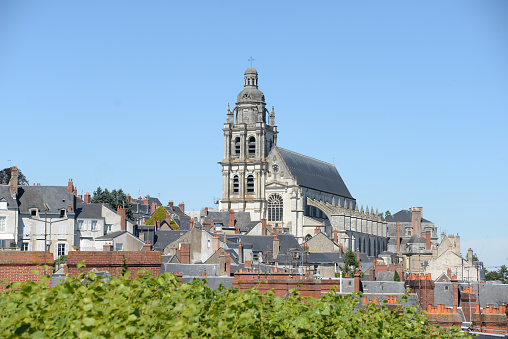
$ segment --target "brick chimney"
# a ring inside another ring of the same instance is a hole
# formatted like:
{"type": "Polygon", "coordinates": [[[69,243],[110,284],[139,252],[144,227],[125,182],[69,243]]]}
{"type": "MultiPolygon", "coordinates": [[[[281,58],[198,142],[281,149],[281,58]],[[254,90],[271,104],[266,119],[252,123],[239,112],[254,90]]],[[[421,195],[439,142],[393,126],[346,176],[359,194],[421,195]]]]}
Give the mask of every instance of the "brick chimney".
{"type": "Polygon", "coordinates": [[[272,258],[277,258],[279,252],[280,246],[280,242],[276,234],[273,239],[273,243],[272,252],[273,255],[272,258]]]}
{"type": "Polygon", "coordinates": [[[73,193],[76,198],[77,195],[77,187],[74,187],[73,193]]]}
{"type": "Polygon", "coordinates": [[[113,245],[110,243],[106,243],[108,244],[104,244],[103,247],[103,251],[113,251],[113,245]]]}
{"type": "Polygon", "coordinates": [[[68,191],[69,193],[73,193],[74,192],[74,188],[72,179],[69,179],[68,184],[68,191]]]}
{"type": "Polygon", "coordinates": [[[184,213],[185,213],[185,206],[184,202],[181,202],[179,205],[180,210],[184,213]]]}
{"type": "Polygon", "coordinates": [[[238,246],[238,254],[240,263],[244,263],[244,254],[243,245],[241,241],[238,246]]]}
{"type": "Polygon", "coordinates": [[[149,205],[149,198],[150,196],[148,195],[144,197],[143,200],[143,204],[145,205],[149,205]]]}
{"type": "Polygon", "coordinates": [[[157,207],[157,203],[154,201],[152,201],[150,212],[152,214],[156,211],[157,207]]]}
{"type": "Polygon", "coordinates": [[[361,288],[360,283],[361,285],[360,278],[360,272],[358,271],[357,270],[354,274],[354,291],[356,292],[360,292],[361,288]]]}
{"type": "Polygon", "coordinates": [[[319,234],[321,232],[319,227],[316,227],[314,232],[315,234],[319,234]]]}
{"type": "Polygon", "coordinates": [[[452,276],[452,272],[451,268],[447,268],[447,275],[451,280],[452,276]]]}
{"type": "Polygon", "coordinates": [[[194,226],[194,218],[191,218],[189,221],[189,230],[191,230],[194,226]]]}
{"type": "Polygon", "coordinates": [[[338,231],[339,230],[335,229],[333,231],[333,241],[336,243],[338,243],[338,231]]]}
{"type": "Polygon", "coordinates": [[[458,280],[456,275],[452,275],[451,277],[451,281],[453,285],[453,305],[454,307],[458,307],[458,291],[459,293],[458,284],[458,280]]]}
{"type": "Polygon", "coordinates": [[[214,235],[213,240],[213,251],[214,253],[219,249],[220,245],[220,240],[218,235],[214,235]]]}
{"type": "Polygon", "coordinates": [[[400,222],[397,222],[397,252],[400,252],[400,222]]]}
{"type": "Polygon", "coordinates": [[[267,219],[261,219],[262,225],[262,230],[261,235],[266,235],[267,233],[267,219]]]}
{"type": "Polygon", "coordinates": [[[12,166],[11,171],[11,175],[9,183],[11,196],[14,200],[16,198],[18,190],[18,170],[16,166],[12,166]]]}
{"type": "Polygon", "coordinates": [[[166,213],[165,217],[165,221],[167,222],[169,227],[171,228],[171,217],[170,213],[166,213]]]}
{"type": "Polygon", "coordinates": [[[359,263],[360,259],[360,251],[358,247],[356,255],[356,259],[359,263]]]}
{"type": "Polygon", "coordinates": [[[86,192],[84,198],[84,202],[87,204],[89,204],[91,200],[91,197],[89,192],[86,192]]]}
{"type": "Polygon", "coordinates": [[[235,234],[237,235],[241,234],[240,231],[240,229],[238,228],[235,229],[235,234]]]}
{"type": "Polygon", "coordinates": [[[122,206],[118,206],[117,209],[117,215],[118,213],[121,217],[121,229],[123,232],[126,228],[126,211],[124,207],[122,206]]]}
{"type": "Polygon", "coordinates": [[[431,250],[431,234],[430,230],[428,230],[424,232],[424,234],[426,242],[426,250],[431,250]]]}
{"type": "Polygon", "coordinates": [[[469,265],[473,265],[473,251],[470,247],[468,250],[467,257],[467,261],[469,265]]]}
{"type": "Polygon", "coordinates": [[[170,200],[168,202],[168,206],[173,210],[174,209],[173,202],[174,201],[170,200]]]}
{"type": "Polygon", "coordinates": [[[413,207],[409,210],[411,211],[413,230],[413,234],[416,234],[421,235],[421,229],[420,225],[422,216],[422,207],[413,207]]]}
{"type": "Polygon", "coordinates": [[[150,241],[145,241],[145,245],[144,243],[142,250],[144,252],[151,251],[152,249],[152,245],[150,241]]]}
{"type": "Polygon", "coordinates": [[[205,207],[204,213],[206,217],[207,215],[208,217],[208,207],[205,207]]]}
{"type": "Polygon", "coordinates": [[[235,211],[232,209],[230,209],[229,212],[229,227],[235,227],[235,211]]]}
{"type": "Polygon", "coordinates": [[[184,240],[180,245],[180,247],[178,251],[177,252],[177,256],[181,264],[190,264],[190,245],[188,240],[184,240]]]}

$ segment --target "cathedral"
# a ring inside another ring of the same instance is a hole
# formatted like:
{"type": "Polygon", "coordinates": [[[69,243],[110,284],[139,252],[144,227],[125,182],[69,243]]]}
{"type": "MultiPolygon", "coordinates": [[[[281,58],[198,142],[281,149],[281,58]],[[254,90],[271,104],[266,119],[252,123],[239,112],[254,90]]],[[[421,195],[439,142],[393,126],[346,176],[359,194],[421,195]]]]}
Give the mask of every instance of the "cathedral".
{"type": "MultiPolygon", "coordinates": [[[[223,179],[223,193],[219,208],[223,210],[231,210],[249,212],[253,221],[266,219],[270,225],[280,227],[292,234],[302,242],[309,239],[318,230],[331,237],[335,230],[341,232],[342,242],[348,248],[368,250],[369,245],[356,234],[375,234],[380,237],[386,236],[386,226],[371,209],[363,213],[363,207],[359,210],[357,204],[334,165],[277,146],[277,130],[274,107],[269,111],[266,107],[265,95],[258,88],[258,72],[253,68],[248,68],[244,75],[244,89],[238,94],[236,103],[232,111],[228,104],[226,123],[224,125],[224,157],[221,162],[223,179]]],[[[380,253],[386,246],[386,241],[373,241],[374,252],[380,253]]]]}

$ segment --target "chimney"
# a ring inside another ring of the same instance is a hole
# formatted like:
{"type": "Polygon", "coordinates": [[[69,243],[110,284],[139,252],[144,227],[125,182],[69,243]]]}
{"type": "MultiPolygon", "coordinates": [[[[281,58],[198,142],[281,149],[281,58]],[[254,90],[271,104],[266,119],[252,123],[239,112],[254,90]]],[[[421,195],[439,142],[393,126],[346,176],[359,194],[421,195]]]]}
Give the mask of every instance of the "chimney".
{"type": "Polygon", "coordinates": [[[431,250],[431,234],[430,230],[428,230],[424,232],[426,243],[426,250],[431,250]]]}
{"type": "Polygon", "coordinates": [[[316,227],[314,232],[315,234],[319,234],[321,232],[319,227],[316,227]]]}
{"type": "Polygon", "coordinates": [[[467,257],[467,261],[469,265],[473,265],[473,251],[470,247],[468,250],[467,257]]]}
{"type": "Polygon", "coordinates": [[[235,234],[238,235],[240,234],[240,229],[238,228],[235,229],[235,234]]]}
{"type": "Polygon", "coordinates": [[[358,247],[356,255],[356,259],[359,263],[360,261],[360,251],[358,247]]]}
{"type": "Polygon", "coordinates": [[[232,209],[230,209],[229,212],[229,227],[235,227],[235,211],[232,209]]]}
{"type": "Polygon", "coordinates": [[[245,260],[245,264],[244,267],[247,268],[251,268],[252,266],[252,261],[248,260],[245,260]]]}
{"type": "Polygon", "coordinates": [[[220,246],[220,242],[219,237],[218,235],[214,235],[213,240],[213,253],[214,253],[218,250],[220,246]]]}
{"type": "Polygon", "coordinates": [[[340,257],[342,257],[344,253],[344,250],[343,245],[341,242],[339,245],[339,253],[340,257]]]}
{"type": "Polygon", "coordinates": [[[121,229],[123,232],[126,228],[126,211],[124,207],[122,206],[118,206],[117,209],[117,215],[118,213],[121,217],[121,229]]]}
{"type": "Polygon", "coordinates": [[[11,196],[14,200],[16,198],[18,190],[18,170],[16,166],[12,166],[11,171],[11,175],[9,183],[11,196]]]}
{"type": "Polygon", "coordinates": [[[273,254],[272,258],[277,258],[279,251],[280,247],[279,240],[276,234],[273,239],[273,249],[272,254],[273,254]]]}
{"type": "Polygon", "coordinates": [[[152,201],[150,212],[152,214],[156,211],[157,205],[158,204],[154,201],[152,201]]]}
{"type": "Polygon", "coordinates": [[[69,179],[68,186],[68,191],[69,193],[73,193],[74,191],[73,183],[72,179],[69,179]]]}
{"type": "Polygon", "coordinates": [[[358,271],[357,270],[354,274],[354,291],[356,292],[360,292],[361,288],[360,287],[361,282],[360,281],[360,272],[358,271]]]}
{"type": "Polygon", "coordinates": [[[447,275],[451,280],[452,276],[452,272],[451,268],[448,268],[447,271],[447,275]]]}
{"type": "Polygon", "coordinates": [[[226,252],[226,276],[231,276],[231,257],[229,252],[226,252]]]}
{"type": "Polygon", "coordinates": [[[453,285],[453,306],[456,307],[458,306],[458,280],[455,274],[451,277],[451,281],[453,285]]]}
{"type": "Polygon", "coordinates": [[[266,235],[267,233],[267,219],[261,219],[262,225],[262,230],[261,235],[266,235]]]}
{"type": "Polygon", "coordinates": [[[205,216],[208,216],[208,207],[205,207],[205,216]]]}
{"type": "Polygon", "coordinates": [[[400,252],[400,222],[397,222],[397,252],[400,252]]]}
{"type": "Polygon", "coordinates": [[[173,210],[174,209],[173,202],[174,201],[170,200],[168,202],[168,206],[173,210]]]}
{"type": "Polygon", "coordinates": [[[78,195],[78,198],[82,200],[83,200],[83,196],[82,195],[78,195]]]}
{"type": "Polygon", "coordinates": [[[180,247],[178,251],[177,252],[177,256],[181,264],[190,264],[190,245],[188,240],[184,240],[180,245],[180,247]]]}
{"type": "Polygon", "coordinates": [[[335,229],[333,231],[333,241],[336,243],[338,243],[338,231],[339,230],[335,229]]]}
{"type": "Polygon", "coordinates": [[[171,215],[168,213],[166,213],[165,217],[165,221],[167,222],[169,227],[171,228],[171,215]]]}
{"type": "Polygon", "coordinates": [[[106,243],[108,244],[104,244],[103,247],[103,251],[113,251],[113,245],[110,243],[106,243]]]}
{"type": "Polygon", "coordinates": [[[191,230],[194,226],[194,218],[191,218],[189,221],[189,230],[191,230]]]}
{"type": "Polygon", "coordinates": [[[238,246],[238,254],[240,263],[244,263],[244,252],[242,242],[240,242],[238,246]]]}
{"type": "Polygon", "coordinates": [[[149,195],[148,195],[144,197],[143,200],[143,204],[145,205],[149,205],[149,195]]]}
{"type": "Polygon", "coordinates": [[[76,198],[77,195],[77,187],[74,187],[73,193],[76,198]]]}
{"type": "Polygon", "coordinates": [[[421,231],[420,226],[422,215],[422,207],[412,207],[410,210],[411,212],[413,228],[413,234],[416,234],[421,235],[421,231]]]}
{"type": "Polygon", "coordinates": [[[180,210],[184,213],[185,213],[185,206],[184,202],[181,202],[179,205],[180,210]]]}
{"type": "Polygon", "coordinates": [[[91,200],[91,197],[89,192],[86,192],[85,196],[84,197],[84,202],[87,204],[89,204],[91,200]]]}
{"type": "Polygon", "coordinates": [[[150,241],[145,241],[145,245],[144,243],[142,250],[144,252],[148,252],[152,250],[152,245],[150,241]]]}

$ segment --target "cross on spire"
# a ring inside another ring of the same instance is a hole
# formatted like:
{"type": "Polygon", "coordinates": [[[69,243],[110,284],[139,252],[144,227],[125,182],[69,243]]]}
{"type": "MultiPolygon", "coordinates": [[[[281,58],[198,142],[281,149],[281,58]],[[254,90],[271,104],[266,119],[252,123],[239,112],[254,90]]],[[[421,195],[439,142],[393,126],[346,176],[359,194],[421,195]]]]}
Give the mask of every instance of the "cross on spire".
{"type": "Polygon", "coordinates": [[[256,59],[251,58],[253,57],[251,55],[250,59],[247,60],[250,61],[251,65],[252,68],[252,62],[256,59]]]}

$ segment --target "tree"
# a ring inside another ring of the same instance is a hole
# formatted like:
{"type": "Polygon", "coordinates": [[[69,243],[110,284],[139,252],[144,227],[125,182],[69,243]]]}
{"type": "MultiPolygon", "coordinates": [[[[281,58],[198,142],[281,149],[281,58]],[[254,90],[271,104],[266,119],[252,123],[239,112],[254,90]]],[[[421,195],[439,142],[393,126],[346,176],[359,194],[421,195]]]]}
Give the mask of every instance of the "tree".
{"type": "MultiPolygon", "coordinates": [[[[11,166],[0,171],[0,184],[3,183],[9,183],[11,176],[11,166]]],[[[22,173],[20,169],[18,167],[18,184],[22,185],[27,186],[29,185],[29,181],[26,178],[22,173]]]]}
{"type": "Polygon", "coordinates": [[[385,213],[384,219],[385,217],[385,219],[392,215],[390,211],[388,209],[385,213]]]}
{"type": "MultiPolygon", "coordinates": [[[[160,222],[166,219],[167,210],[162,206],[160,206],[152,215],[148,221],[147,220],[146,225],[153,225],[154,223],[154,219],[160,222]]],[[[171,217],[170,226],[173,230],[177,230],[180,228],[179,227],[173,219],[171,217]]]]}
{"type": "Polygon", "coordinates": [[[496,280],[500,281],[504,284],[508,284],[508,269],[506,265],[502,265],[499,270],[495,271],[487,271],[486,275],[485,276],[486,280],[493,281],[491,280],[496,280]]]}
{"type": "Polygon", "coordinates": [[[479,261],[479,259],[476,253],[473,253],[472,257],[473,263],[475,261],[479,261]]]}
{"type": "Polygon", "coordinates": [[[394,273],[394,281],[399,282],[401,281],[400,278],[398,271],[395,270],[394,273]]]}
{"type": "Polygon", "coordinates": [[[348,275],[352,277],[357,269],[359,268],[359,261],[356,260],[356,256],[354,252],[350,249],[345,253],[343,260],[344,264],[343,266],[339,266],[342,272],[343,272],[348,275]]]}
{"type": "Polygon", "coordinates": [[[126,213],[126,218],[130,220],[134,220],[134,215],[132,211],[132,204],[128,200],[122,189],[118,190],[114,189],[110,192],[106,187],[103,191],[99,186],[96,191],[93,192],[93,196],[91,199],[91,203],[103,203],[108,204],[112,209],[117,210],[118,206],[122,206],[125,207],[126,213]]]}

